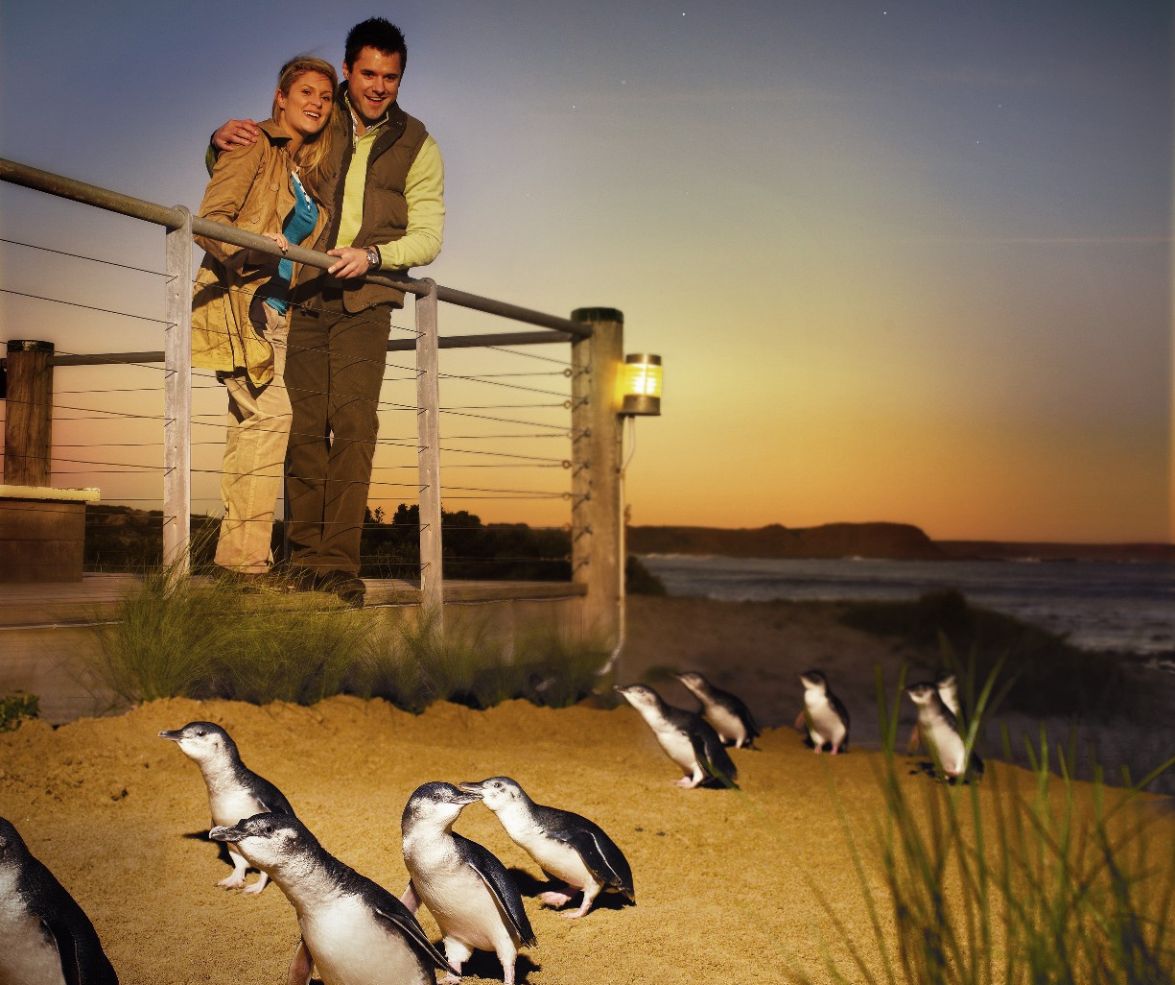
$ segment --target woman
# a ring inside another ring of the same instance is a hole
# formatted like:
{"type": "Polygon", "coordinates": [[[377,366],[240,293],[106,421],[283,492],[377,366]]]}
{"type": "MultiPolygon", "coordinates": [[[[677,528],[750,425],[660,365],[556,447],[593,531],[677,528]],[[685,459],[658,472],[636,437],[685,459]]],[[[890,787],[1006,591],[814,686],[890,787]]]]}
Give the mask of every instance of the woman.
{"type": "MultiPolygon", "coordinates": [[[[291,418],[290,400],[283,379],[289,319],[289,297],[299,269],[290,261],[203,237],[195,237],[207,253],[197,275],[192,320],[194,366],[215,370],[228,391],[229,409],[221,486],[224,510],[215,557],[215,575],[246,581],[264,577],[273,561],[270,548],[275,505],[281,486],[291,418]]],[[[282,66],[270,119],[259,125],[263,135],[253,144],[224,153],[216,160],[198,215],[270,238],[285,252],[291,242],[313,244],[329,219],[317,194],[329,156],[330,120],[337,81],[334,70],[325,60],[300,55],[282,66]]]]}

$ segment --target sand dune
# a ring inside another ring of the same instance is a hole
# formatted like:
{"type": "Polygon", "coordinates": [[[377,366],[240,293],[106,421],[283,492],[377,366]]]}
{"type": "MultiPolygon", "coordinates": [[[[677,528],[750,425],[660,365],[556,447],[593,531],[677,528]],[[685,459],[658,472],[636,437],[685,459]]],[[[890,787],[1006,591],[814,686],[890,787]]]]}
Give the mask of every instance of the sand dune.
{"type": "MultiPolygon", "coordinates": [[[[837,933],[812,894],[813,881],[838,905],[847,932],[860,942],[873,940],[845,842],[845,825],[863,845],[882,809],[875,778],[879,754],[859,751],[837,758],[813,755],[788,728],[765,733],[760,751],[736,751],[742,789],[684,791],[674,787],[675,771],[635,712],[581,707],[551,711],[513,700],[484,713],[442,703],[415,717],[384,703],[341,697],[310,707],[171,700],[150,703],[118,717],[80,720],[56,729],[34,720],[0,737],[0,814],[16,823],[35,854],[51,867],[89,913],[124,984],[281,983],[298,935],[292,909],[275,885],[250,898],[214,886],[229,870],[201,834],[208,828],[207,800],[198,770],[157,732],[203,718],[222,723],[237,740],[248,765],[280,786],[327,849],[398,895],[408,881],[400,853],[399,817],[408,795],[420,782],[512,775],[539,801],[587,814],[610,833],[632,863],[638,900],[635,906],[604,905],[580,921],[564,920],[531,897],[525,901],[540,944],[519,961],[520,981],[531,983],[697,983],[717,981],[783,981],[787,961],[820,979],[822,948],[844,953],[837,933]]],[[[495,851],[530,893],[540,873],[482,806],[466,808],[455,829],[495,851]]],[[[1151,828],[1160,853],[1175,851],[1175,817],[1167,809],[1151,828]]],[[[1028,784],[1032,777],[1015,767],[993,763],[988,769],[1004,787],[1028,784]]],[[[468,977],[501,980],[496,960],[482,955],[468,977]]],[[[1143,810],[1158,812],[1168,801],[1147,797],[1143,810]]],[[[928,778],[910,774],[903,782],[929,789],[928,778]]],[[[436,926],[422,910],[422,923],[436,939],[436,926]]],[[[948,795],[935,784],[931,796],[948,795]]]]}

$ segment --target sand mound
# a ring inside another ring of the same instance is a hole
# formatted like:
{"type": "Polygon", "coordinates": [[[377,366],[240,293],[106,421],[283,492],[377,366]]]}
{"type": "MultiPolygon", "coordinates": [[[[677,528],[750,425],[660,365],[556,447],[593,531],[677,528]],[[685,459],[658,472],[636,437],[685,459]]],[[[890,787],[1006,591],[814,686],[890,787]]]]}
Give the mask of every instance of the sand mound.
{"type": "MultiPolygon", "coordinates": [[[[381,702],[337,697],[312,707],[170,700],[154,702],[118,717],[80,720],[56,729],[35,720],[0,738],[0,814],[15,822],[29,844],[89,912],[125,985],[281,982],[298,937],[293,909],[274,885],[256,898],[221,890],[213,884],[229,872],[214,844],[201,838],[208,825],[207,798],[196,766],[156,733],[199,718],[219,722],[235,736],[246,764],[278,785],[328,850],[398,895],[408,882],[400,850],[399,819],[408,795],[421,782],[475,780],[498,774],[512,775],[540,802],[577,811],[601,823],[625,852],[633,867],[638,905],[605,904],[583,921],[564,920],[531,897],[525,901],[540,944],[519,960],[520,981],[532,983],[698,983],[719,980],[782,981],[785,958],[819,977],[821,948],[839,940],[809,888],[813,878],[841,907],[848,932],[861,942],[873,939],[838,817],[838,801],[849,827],[865,839],[881,809],[875,781],[878,754],[861,752],[835,758],[810,754],[791,730],[768,731],[758,751],[735,751],[742,791],[678,790],[675,770],[634,712],[580,707],[555,711],[515,700],[483,713],[443,703],[416,717],[381,702]]],[[[473,804],[455,826],[520,871],[524,893],[532,892],[540,870],[509,840],[488,809],[473,804]]],[[[501,971],[491,955],[470,966],[470,976],[500,980],[501,971]]],[[[1015,767],[991,764],[1007,785],[1031,779],[1015,767]]],[[[1168,814],[1161,822],[1164,841],[1175,848],[1175,820],[1168,814]]],[[[422,924],[436,940],[436,926],[422,909],[422,924]]]]}

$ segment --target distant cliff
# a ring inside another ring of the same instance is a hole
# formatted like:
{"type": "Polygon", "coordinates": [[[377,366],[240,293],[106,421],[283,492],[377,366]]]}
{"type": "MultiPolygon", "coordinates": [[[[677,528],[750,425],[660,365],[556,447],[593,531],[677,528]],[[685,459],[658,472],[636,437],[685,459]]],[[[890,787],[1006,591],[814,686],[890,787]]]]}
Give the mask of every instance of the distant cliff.
{"type": "Polygon", "coordinates": [[[628,550],[635,554],[712,554],[741,557],[796,558],[830,558],[861,557],[918,560],[942,560],[947,556],[918,526],[898,523],[872,522],[868,523],[836,523],[807,528],[788,528],[778,524],[757,528],[728,529],[704,527],[667,526],[635,526],[628,529],[628,550]]]}

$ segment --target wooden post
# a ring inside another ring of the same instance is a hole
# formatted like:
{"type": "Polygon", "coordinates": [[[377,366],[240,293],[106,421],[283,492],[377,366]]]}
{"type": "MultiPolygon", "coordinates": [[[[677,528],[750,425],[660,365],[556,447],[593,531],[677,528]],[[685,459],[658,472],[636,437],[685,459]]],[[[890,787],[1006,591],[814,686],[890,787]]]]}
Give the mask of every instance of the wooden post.
{"type": "Polygon", "coordinates": [[[9,340],[7,344],[7,388],[5,434],[4,484],[47,488],[51,483],[51,458],[54,343],[26,340],[9,340]]]}
{"type": "Polygon", "coordinates": [[[165,244],[166,293],[165,322],[163,546],[163,561],[166,568],[176,576],[190,573],[191,465],[191,379],[192,241],[191,216],[187,209],[178,206],[186,221],[178,228],[167,228],[165,244]]]}
{"type": "Polygon", "coordinates": [[[592,337],[572,341],[572,463],[572,581],[586,586],[585,624],[590,632],[599,633],[606,646],[615,647],[621,641],[622,531],[620,478],[621,468],[621,433],[619,381],[623,359],[623,312],[609,308],[583,308],[572,311],[571,320],[592,324],[592,337]]]}
{"type": "Polygon", "coordinates": [[[436,283],[427,278],[428,294],[416,295],[415,306],[417,338],[416,351],[418,419],[419,540],[422,605],[429,617],[436,620],[434,629],[442,630],[443,606],[443,584],[439,404],[439,338],[436,283]]]}

